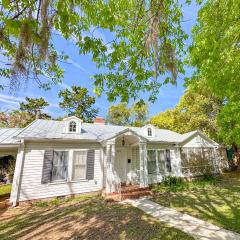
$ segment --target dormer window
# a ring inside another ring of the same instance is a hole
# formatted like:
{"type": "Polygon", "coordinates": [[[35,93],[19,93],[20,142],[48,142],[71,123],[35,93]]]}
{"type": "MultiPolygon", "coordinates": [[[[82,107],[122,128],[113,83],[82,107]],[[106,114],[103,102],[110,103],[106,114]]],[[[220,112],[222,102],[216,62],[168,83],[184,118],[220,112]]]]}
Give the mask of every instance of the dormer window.
{"type": "Polygon", "coordinates": [[[77,131],[77,123],[74,121],[70,121],[69,124],[69,132],[72,132],[73,133],[77,131]]]}
{"type": "Polygon", "coordinates": [[[82,120],[74,116],[71,116],[63,119],[64,123],[64,133],[70,133],[81,134],[82,124],[82,120]]]}
{"type": "Polygon", "coordinates": [[[147,128],[147,132],[148,136],[152,136],[152,128],[148,127],[150,128],[147,128]]]}
{"type": "Polygon", "coordinates": [[[144,135],[149,138],[154,138],[156,134],[156,131],[154,126],[150,124],[145,125],[142,129],[144,130],[142,130],[144,135]]]}

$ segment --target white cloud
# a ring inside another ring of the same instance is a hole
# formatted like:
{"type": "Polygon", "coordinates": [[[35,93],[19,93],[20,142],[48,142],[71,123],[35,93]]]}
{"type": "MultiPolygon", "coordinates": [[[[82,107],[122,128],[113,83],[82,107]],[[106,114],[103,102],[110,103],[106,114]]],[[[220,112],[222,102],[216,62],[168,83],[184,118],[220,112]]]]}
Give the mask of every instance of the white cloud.
{"type": "Polygon", "coordinates": [[[70,58],[67,60],[68,63],[79,69],[89,75],[92,75],[92,73],[90,72],[81,65],[75,61],[70,58]]]}

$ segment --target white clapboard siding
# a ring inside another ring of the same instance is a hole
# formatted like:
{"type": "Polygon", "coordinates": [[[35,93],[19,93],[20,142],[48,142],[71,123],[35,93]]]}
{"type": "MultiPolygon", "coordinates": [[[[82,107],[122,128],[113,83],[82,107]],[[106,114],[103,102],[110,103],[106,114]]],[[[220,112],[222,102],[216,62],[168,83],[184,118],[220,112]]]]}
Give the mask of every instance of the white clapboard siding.
{"type": "Polygon", "coordinates": [[[102,171],[103,164],[101,162],[101,146],[97,143],[35,143],[27,143],[25,146],[25,152],[21,184],[20,188],[20,192],[19,201],[29,200],[59,196],[89,192],[96,191],[102,189],[103,181],[102,183],[103,178],[102,171]],[[85,149],[95,149],[94,176],[94,180],[85,180],[73,182],[57,183],[41,184],[42,177],[42,173],[44,154],[45,150],[49,149],[60,150],[85,149]]]}
{"type": "Polygon", "coordinates": [[[192,138],[188,140],[190,141],[185,142],[185,145],[184,143],[183,147],[190,147],[194,148],[201,147],[214,147],[215,145],[213,143],[199,135],[196,136],[192,138]]]}

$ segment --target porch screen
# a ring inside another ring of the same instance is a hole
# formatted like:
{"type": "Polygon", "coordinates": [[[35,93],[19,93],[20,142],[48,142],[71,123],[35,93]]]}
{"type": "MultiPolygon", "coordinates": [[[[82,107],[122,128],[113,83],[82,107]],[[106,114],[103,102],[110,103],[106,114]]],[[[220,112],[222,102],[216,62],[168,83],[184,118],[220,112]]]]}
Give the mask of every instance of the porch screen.
{"type": "Polygon", "coordinates": [[[68,152],[66,151],[54,151],[53,158],[52,168],[51,179],[52,182],[57,181],[66,181],[67,179],[68,160],[68,152]]]}
{"type": "Polygon", "coordinates": [[[148,150],[147,153],[147,158],[148,170],[148,174],[153,174],[157,172],[156,161],[156,151],[154,150],[148,150]]]}
{"type": "Polygon", "coordinates": [[[73,174],[72,176],[73,180],[82,179],[86,179],[86,165],[87,155],[87,151],[74,151],[73,160],[73,174]]]}

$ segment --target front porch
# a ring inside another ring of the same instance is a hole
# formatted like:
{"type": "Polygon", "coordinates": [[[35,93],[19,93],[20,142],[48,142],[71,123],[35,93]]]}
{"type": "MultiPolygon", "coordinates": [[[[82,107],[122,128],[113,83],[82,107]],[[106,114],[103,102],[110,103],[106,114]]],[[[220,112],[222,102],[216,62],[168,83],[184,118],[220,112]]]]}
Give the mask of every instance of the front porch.
{"type": "Polygon", "coordinates": [[[147,157],[147,140],[144,138],[139,136],[132,132],[133,131],[128,130],[111,139],[106,142],[105,154],[106,162],[105,160],[106,165],[105,174],[105,186],[106,194],[116,193],[120,191],[122,185],[131,186],[135,186],[135,188],[144,188],[148,187],[148,180],[147,157]]]}

